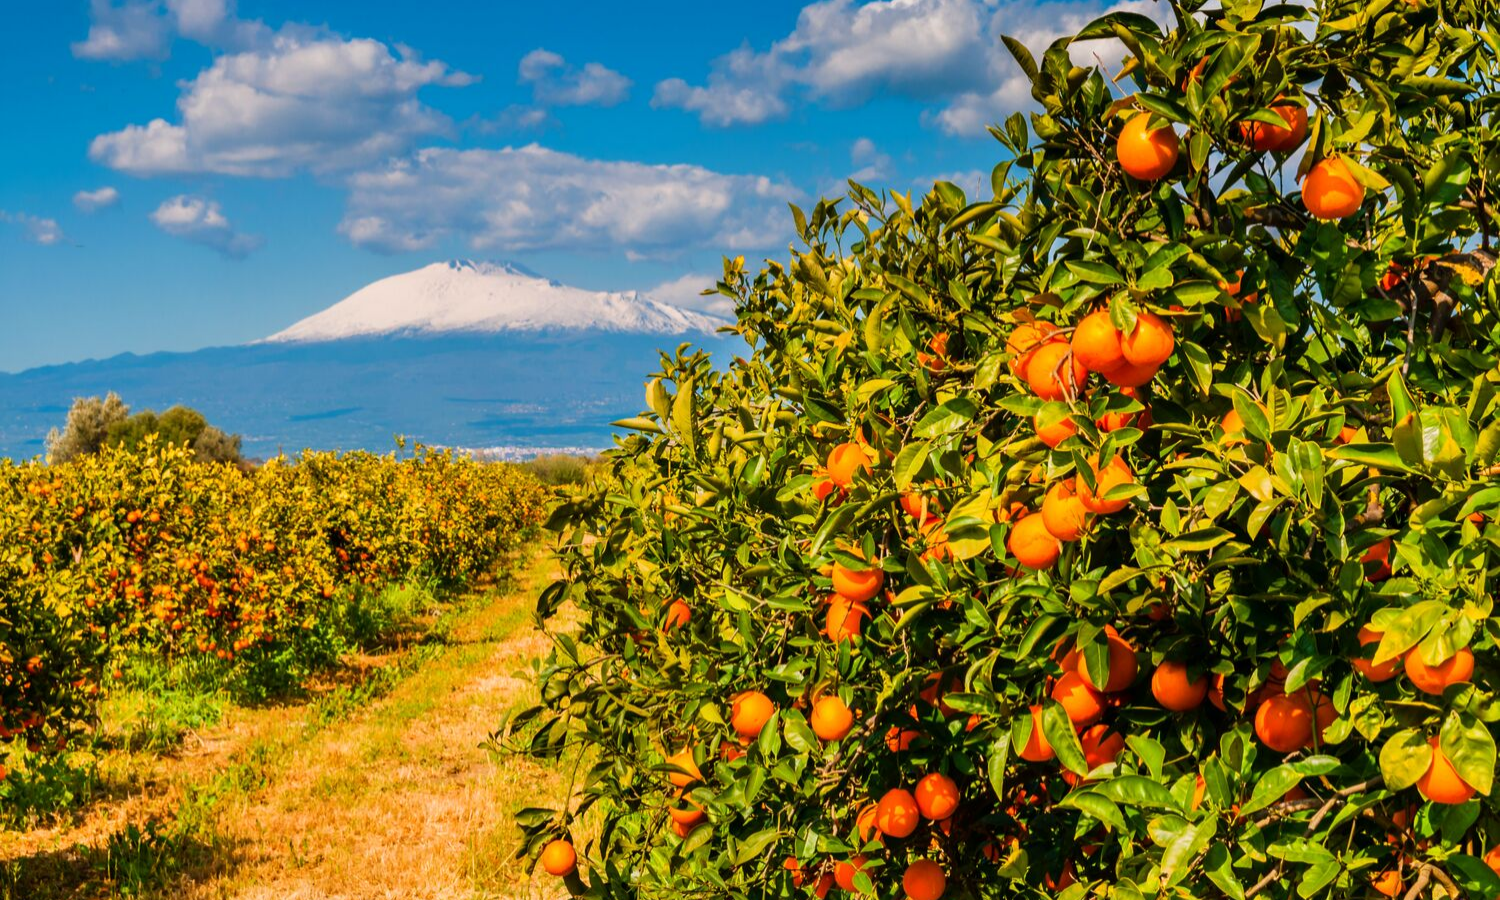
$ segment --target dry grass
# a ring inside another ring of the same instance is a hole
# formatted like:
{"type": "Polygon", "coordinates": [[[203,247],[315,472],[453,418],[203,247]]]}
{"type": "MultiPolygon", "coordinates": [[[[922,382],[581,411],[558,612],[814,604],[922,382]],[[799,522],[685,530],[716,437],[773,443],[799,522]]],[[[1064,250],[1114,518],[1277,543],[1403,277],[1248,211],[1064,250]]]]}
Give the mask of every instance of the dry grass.
{"type": "Polygon", "coordinates": [[[547,639],[530,624],[535,596],[556,573],[545,553],[535,553],[504,593],[495,593],[460,613],[444,642],[381,698],[353,715],[323,727],[311,726],[307,706],[228,710],[225,720],[170,757],[129,754],[110,763],[140,768],[123,776],[128,788],[104,799],[68,826],[0,838],[0,864],[25,864],[33,874],[21,883],[47,889],[16,896],[87,898],[115,896],[109,885],[85,876],[87,857],[76,845],[101,847],[130,823],[198,816],[196,857],[158,895],[171,898],[367,900],[390,897],[405,900],[550,900],[561,895],[552,879],[533,881],[513,857],[519,843],[510,816],[521,807],[557,803],[565,787],[562,775],[523,760],[493,758],[482,745],[508,709],[535,701],[529,663],[547,652],[547,639]]]}

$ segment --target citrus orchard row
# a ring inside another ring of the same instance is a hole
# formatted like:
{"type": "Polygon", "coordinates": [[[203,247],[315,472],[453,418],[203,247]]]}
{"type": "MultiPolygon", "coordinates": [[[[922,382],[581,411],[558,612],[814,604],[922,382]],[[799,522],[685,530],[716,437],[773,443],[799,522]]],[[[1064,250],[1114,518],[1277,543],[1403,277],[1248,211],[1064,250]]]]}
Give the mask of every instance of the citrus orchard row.
{"type": "Polygon", "coordinates": [[[190,449],[150,444],[137,452],[109,449],[60,465],[0,462],[0,707],[0,738],[17,737],[37,749],[54,749],[85,724],[126,654],[207,659],[227,673],[257,668],[259,677],[296,677],[337,659],[339,629],[365,593],[410,580],[460,586],[485,572],[541,519],[547,494],[535,480],[511,466],[481,464],[449,453],[421,450],[410,459],[364,454],[306,453],[296,460],[276,459],[247,474],[228,464],[198,462],[190,449]]]}
{"type": "Polygon", "coordinates": [[[793,212],[799,246],[755,273],[731,259],[720,285],[753,352],[721,370],[686,348],[665,359],[613,460],[614,479],[574,496],[553,515],[567,573],[541,600],[544,616],[571,600],[583,613],[542,668],[542,703],[511,723],[525,751],[544,758],[582,750],[591,767],[573,795],[519,814],[529,852],[581,897],[797,897],[843,890],[885,897],[1227,897],[1500,896],[1500,817],[1493,803],[1500,563],[1500,311],[1490,187],[1500,175],[1491,120],[1500,98],[1500,10],[1487,2],[1172,2],[1169,27],[1133,12],[1110,13],[1036,57],[1007,38],[1040,111],[991,129],[1005,151],[986,201],[941,182],[920,202],[851,184],[848,198],[793,212]],[[1118,73],[1076,65],[1095,38],[1125,46],[1118,73]]]}

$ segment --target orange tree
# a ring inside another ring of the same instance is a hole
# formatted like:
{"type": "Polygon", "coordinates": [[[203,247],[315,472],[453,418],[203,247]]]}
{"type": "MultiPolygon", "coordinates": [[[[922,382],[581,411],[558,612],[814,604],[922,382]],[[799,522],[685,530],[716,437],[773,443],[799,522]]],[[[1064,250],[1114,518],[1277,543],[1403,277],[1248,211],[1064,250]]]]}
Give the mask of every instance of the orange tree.
{"type": "Polygon", "coordinates": [[[541,599],[541,616],[575,604],[540,675],[541,703],[509,723],[515,744],[538,757],[578,754],[582,771],[565,802],[520,812],[526,843],[574,893],[597,897],[822,897],[835,887],[884,897],[1211,896],[1500,895],[1500,817],[1490,799],[1495,765],[1500,479],[1500,293],[1492,277],[1499,17],[1489,0],[1323,0],[1304,6],[1174,0],[1169,28],[1136,14],[1111,13],[1036,58],[1009,40],[1039,109],[992,130],[1006,151],[985,201],[941,183],[919,203],[852,185],[848,199],[794,212],[799,248],[754,275],[732,260],[721,283],[754,354],[717,371],[701,353],[667,356],[612,460],[615,478],[556,510],[566,575],[541,599]],[[1116,73],[1075,66],[1095,38],[1126,46],[1116,73]]]}

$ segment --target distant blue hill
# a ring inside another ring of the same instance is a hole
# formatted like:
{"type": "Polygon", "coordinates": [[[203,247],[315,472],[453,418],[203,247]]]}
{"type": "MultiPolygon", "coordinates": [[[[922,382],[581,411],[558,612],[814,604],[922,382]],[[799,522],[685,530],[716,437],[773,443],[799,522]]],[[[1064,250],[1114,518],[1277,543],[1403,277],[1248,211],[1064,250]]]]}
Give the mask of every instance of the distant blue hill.
{"type": "Polygon", "coordinates": [[[0,376],[0,455],[23,459],[42,453],[48,429],[61,426],[73,398],[116,392],[135,410],[183,404],[201,410],[212,424],[243,436],[246,455],[261,458],[305,448],[390,450],[396,434],[429,444],[475,448],[604,448],[612,445],[610,421],[637,414],[644,406],[643,381],[657,366],[658,352],[689,340],[727,358],[725,340],[700,333],[680,336],[595,330],[545,330],[405,336],[368,336],[310,343],[264,343],[183,353],[127,354],[103,360],[45,367],[0,376]]]}

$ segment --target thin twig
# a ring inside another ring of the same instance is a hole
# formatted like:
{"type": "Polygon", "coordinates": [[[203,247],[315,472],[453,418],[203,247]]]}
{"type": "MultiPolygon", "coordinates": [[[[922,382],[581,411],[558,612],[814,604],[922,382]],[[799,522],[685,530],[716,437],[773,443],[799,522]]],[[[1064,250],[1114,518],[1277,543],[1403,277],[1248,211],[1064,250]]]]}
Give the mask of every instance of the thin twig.
{"type": "Polygon", "coordinates": [[[1424,865],[1418,870],[1418,875],[1411,887],[1404,896],[1403,900],[1416,900],[1429,883],[1431,879],[1432,868],[1428,865],[1424,865]]]}

